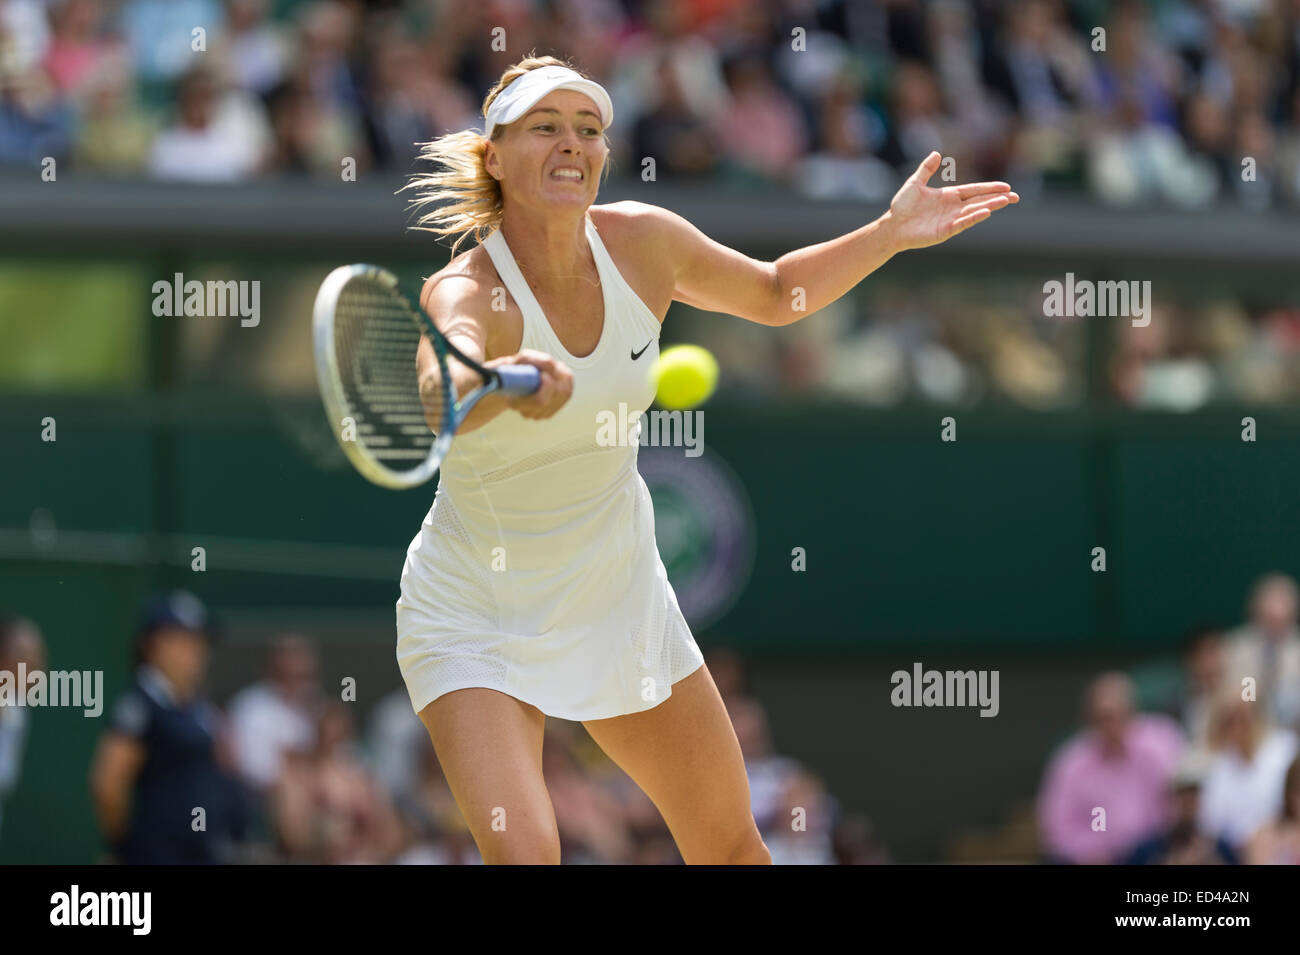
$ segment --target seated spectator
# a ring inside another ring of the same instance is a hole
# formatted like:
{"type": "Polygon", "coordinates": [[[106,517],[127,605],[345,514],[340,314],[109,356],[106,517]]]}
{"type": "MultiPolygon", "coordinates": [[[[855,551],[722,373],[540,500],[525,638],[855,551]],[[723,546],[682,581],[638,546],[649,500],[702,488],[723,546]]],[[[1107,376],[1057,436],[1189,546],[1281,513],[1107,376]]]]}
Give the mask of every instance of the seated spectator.
{"type": "Polygon", "coordinates": [[[1229,688],[1218,701],[1211,717],[1210,739],[1214,755],[1204,786],[1200,811],[1200,828],[1209,836],[1223,838],[1236,849],[1241,849],[1259,828],[1277,817],[1283,808],[1282,798],[1285,775],[1297,752],[1297,736],[1288,730],[1270,726],[1260,703],[1242,700],[1239,693],[1229,688]]]}
{"type": "Polygon", "coordinates": [[[1300,758],[1291,763],[1284,781],[1281,814],[1273,821],[1265,824],[1250,840],[1245,851],[1245,860],[1248,864],[1287,865],[1300,865],[1300,758]]]}
{"type": "Polygon", "coordinates": [[[679,179],[710,176],[714,173],[718,159],[718,151],[709,128],[703,117],[692,111],[682,88],[675,63],[665,52],[657,66],[657,82],[651,87],[658,95],[658,100],[650,111],[636,119],[632,139],[634,172],[639,175],[645,158],[654,158],[656,177],[679,179]]]}
{"type": "Polygon", "coordinates": [[[547,722],[542,758],[545,781],[554,808],[563,862],[620,864],[632,861],[633,846],[629,834],[623,808],[616,799],[584,773],[574,753],[574,735],[576,724],[552,720],[547,722]]]}
{"type": "Polygon", "coordinates": [[[157,130],[155,121],[140,107],[126,58],[120,56],[111,56],[103,59],[92,76],[87,79],[86,103],[74,158],[80,168],[115,174],[135,174],[143,171],[157,130]]]}
{"type": "Polygon", "coordinates": [[[387,694],[377,702],[370,714],[367,735],[367,747],[373,772],[394,799],[413,789],[418,783],[426,750],[433,751],[426,728],[412,708],[410,698],[404,687],[400,687],[387,694]]]}
{"type": "Polygon", "coordinates": [[[875,121],[869,111],[859,104],[860,94],[853,82],[846,76],[838,80],[821,100],[818,126],[820,131],[819,149],[800,161],[795,182],[804,195],[817,199],[843,198],[880,201],[890,199],[900,184],[900,178],[886,162],[872,154],[872,127],[875,121]]]}
{"type": "Polygon", "coordinates": [[[67,101],[59,97],[47,74],[38,67],[21,69],[13,67],[0,56],[0,166],[40,166],[47,156],[60,162],[70,151],[75,127],[75,112],[67,101]]]}
{"type": "Polygon", "coordinates": [[[1239,860],[1231,845],[1222,838],[1210,838],[1199,831],[1198,824],[1201,790],[1208,767],[1208,757],[1203,751],[1189,750],[1181,761],[1170,785],[1171,823],[1161,833],[1138,846],[1125,862],[1132,865],[1182,865],[1237,864],[1239,860]]]}
{"type": "Polygon", "coordinates": [[[779,809],[776,815],[777,822],[764,835],[764,842],[768,846],[774,864],[826,865],[836,863],[832,839],[837,813],[836,801],[826,790],[821,780],[811,773],[800,770],[789,780],[781,796],[779,809]]]}
{"type": "MultiPolygon", "coordinates": [[[[39,630],[31,621],[16,617],[2,617],[0,621],[0,674],[8,673],[16,686],[21,665],[27,673],[44,670],[46,658],[45,644],[39,630]]],[[[0,696],[0,825],[3,824],[4,799],[16,790],[21,774],[24,751],[29,728],[29,720],[26,707],[6,705],[0,696]]]]}
{"type": "Polygon", "coordinates": [[[1300,611],[1300,594],[1294,580],[1285,574],[1273,573],[1263,577],[1254,586],[1250,601],[1248,622],[1228,635],[1225,676],[1230,689],[1241,692],[1243,679],[1253,678],[1258,700],[1265,706],[1268,717],[1280,726],[1293,730],[1300,729],[1300,629],[1297,625],[1297,616],[1300,611]]]}
{"type": "Polygon", "coordinates": [[[757,701],[747,697],[738,697],[728,701],[727,706],[744,760],[751,794],[751,806],[757,826],[766,840],[769,834],[789,824],[783,816],[783,797],[801,770],[798,761],[772,753],[766,714],[757,701]]]}
{"type": "Polygon", "coordinates": [[[76,95],[81,93],[103,59],[111,54],[117,44],[108,41],[102,34],[103,5],[95,0],[62,0],[49,6],[52,29],[51,40],[45,54],[44,67],[60,93],[76,95]]]}
{"type": "Polygon", "coordinates": [[[860,813],[845,816],[838,821],[832,833],[832,845],[836,865],[864,865],[887,864],[891,861],[887,850],[877,843],[873,826],[868,818],[860,813]]]}
{"type": "Polygon", "coordinates": [[[175,123],[157,135],[152,145],[148,163],[149,173],[156,178],[197,182],[233,182],[251,178],[263,165],[265,144],[268,134],[264,128],[264,119],[252,113],[249,107],[231,98],[223,99],[215,77],[201,65],[192,70],[182,79],[178,93],[178,114],[175,123]]]}
{"type": "Polygon", "coordinates": [[[1038,813],[1042,843],[1051,861],[1070,863],[1115,863],[1127,857],[1138,844],[1159,832],[1168,822],[1167,788],[1185,744],[1176,723],[1167,716],[1135,713],[1133,684],[1123,673],[1106,673],[1092,681],[1084,698],[1088,728],[1065,743],[1053,757],[1045,775],[1039,798],[1038,813]]]}
{"type": "Polygon", "coordinates": [[[280,848],[288,861],[315,864],[377,864],[391,861],[400,847],[401,833],[398,818],[380,786],[371,778],[352,752],[353,726],[347,704],[335,701],[323,708],[316,727],[316,742],[310,751],[286,751],[283,770],[270,795],[271,813],[280,848]]]}
{"type": "Polygon", "coordinates": [[[227,25],[228,31],[223,48],[233,80],[240,88],[258,95],[265,95],[281,80],[287,68],[291,44],[282,26],[270,21],[267,15],[271,0],[227,0],[229,21],[227,25]]]}
{"type": "MultiPolygon", "coordinates": [[[[417,763],[411,784],[403,789],[396,804],[407,829],[406,845],[396,862],[400,864],[478,864],[482,861],[469,828],[465,822],[444,775],[434,749],[425,736],[424,745],[416,752],[417,763]]],[[[406,703],[408,712],[410,708],[408,697],[406,703]]]]}
{"type": "Polygon", "coordinates": [[[306,752],[315,744],[316,708],[318,697],[316,652],[312,644],[299,635],[278,636],[270,648],[267,679],[238,692],[230,701],[228,708],[237,760],[242,777],[255,791],[264,792],[278,780],[284,755],[288,751],[306,752]]]}
{"type": "Polygon", "coordinates": [[[1184,645],[1182,678],[1176,693],[1173,715],[1181,724],[1191,747],[1205,749],[1208,745],[1208,733],[1209,717],[1214,698],[1222,684],[1224,671],[1223,634],[1216,629],[1200,626],[1189,636],[1184,645]]]}
{"type": "Polygon", "coordinates": [[[762,181],[783,181],[789,176],[808,143],[803,116],[795,103],[775,82],[763,58],[746,54],[733,59],[725,69],[731,92],[731,105],[716,118],[713,132],[730,166],[744,177],[756,177],[762,181]]]}
{"type": "Polygon", "coordinates": [[[301,69],[294,72],[267,96],[273,138],[271,163],[278,172],[305,173],[324,178],[339,179],[343,172],[342,160],[346,157],[355,160],[358,175],[368,167],[370,158],[358,131],[350,121],[350,113],[330,100],[317,96],[312,87],[307,72],[301,69]]]}

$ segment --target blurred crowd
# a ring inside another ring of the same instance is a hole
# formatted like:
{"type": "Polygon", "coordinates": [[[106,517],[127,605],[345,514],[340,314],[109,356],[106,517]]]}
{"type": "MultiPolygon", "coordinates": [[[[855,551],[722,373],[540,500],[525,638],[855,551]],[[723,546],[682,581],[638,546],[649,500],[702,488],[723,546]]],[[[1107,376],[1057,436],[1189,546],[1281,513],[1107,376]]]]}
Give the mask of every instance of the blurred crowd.
{"type": "MultiPolygon", "coordinates": [[[[202,690],[212,648],[208,612],[193,594],[176,590],[151,600],[140,623],[131,685],[110,707],[90,772],[91,797],[109,860],[132,864],[309,863],[473,864],[482,862],[422,724],[400,686],[370,708],[361,732],[355,703],[327,697],[322,687],[317,647],[301,634],[282,634],[269,645],[264,676],[235,693],[219,709],[202,690]]],[[[711,654],[709,666],[735,725],[749,777],[753,811],[775,862],[790,864],[864,864],[888,861],[865,816],[844,811],[817,775],[795,759],[774,752],[763,706],[745,690],[743,668],[735,655],[711,654]]],[[[678,864],[680,856],[658,810],[628,776],[610,762],[578,722],[547,720],[542,769],[555,809],[564,863],[678,864]]],[[[14,618],[0,628],[0,669],[42,668],[45,648],[35,624],[14,618]]],[[[0,799],[18,783],[26,732],[24,708],[0,706],[0,799]]]]}
{"type": "MultiPolygon", "coordinates": [[[[192,594],[176,591],[160,595],[146,607],[137,636],[132,684],[108,708],[89,775],[92,802],[106,850],[104,860],[134,863],[476,864],[482,862],[422,725],[399,686],[358,717],[357,704],[327,695],[316,644],[302,635],[283,633],[267,646],[264,675],[215,706],[202,689],[213,646],[207,610],[192,594]]],[[[1037,798],[1037,836],[1026,842],[1005,835],[1003,851],[1033,853],[1043,862],[1086,864],[1300,864],[1300,589],[1291,577],[1275,572],[1255,582],[1245,622],[1234,628],[1198,627],[1188,634],[1176,664],[1100,673],[1085,688],[1082,727],[1049,753],[1037,798]]],[[[747,690],[743,665],[731,652],[714,652],[707,659],[742,747],[755,818],[776,864],[872,864],[892,861],[866,815],[843,808],[814,770],[773,748],[764,706],[747,690]]],[[[682,861],[660,814],[636,785],[603,754],[579,723],[548,719],[542,759],[566,863],[677,864],[682,861]]],[[[0,705],[0,805],[21,781],[28,716],[24,707],[0,705]]],[[[29,620],[0,619],[0,671],[43,669],[47,657],[40,632],[29,620]]]]}
{"type": "Polygon", "coordinates": [[[657,179],[787,185],[813,197],[885,199],[932,148],[954,158],[960,179],[1008,178],[1024,196],[1051,182],[1085,188],[1109,203],[1161,200],[1193,207],[1222,197],[1257,208],[1300,197],[1300,5],[1290,0],[1021,0],[566,0],[483,0],[0,0],[0,164],[36,165],[48,156],[97,172],[228,183],[283,172],[339,177],[345,156],[358,168],[410,172],[417,142],[481,124],[480,103],[505,66],[530,52],[567,56],[611,90],[617,118],[610,131],[614,175],[641,176],[645,157],[655,158],[657,179]]]}
{"type": "MultiPolygon", "coordinates": [[[[325,178],[413,172],[416,145],[449,130],[481,127],[480,102],[503,68],[531,51],[567,55],[611,89],[618,120],[610,127],[612,176],[641,177],[653,157],[655,179],[743,190],[780,185],[813,197],[884,201],[932,147],[955,160],[956,179],[1006,178],[1026,197],[1041,189],[1087,193],[1109,203],[1230,201],[1256,209],[1300,198],[1300,0],[1024,0],[1014,3],[985,0],[484,0],[0,0],[0,167],[37,169],[45,157],[100,175],[233,183],[284,174],[325,178]]],[[[713,349],[725,369],[719,392],[730,397],[811,396],[882,407],[913,403],[968,407],[987,402],[1050,412],[1101,400],[1143,410],[1190,411],[1217,404],[1282,404],[1300,400],[1300,319],[1289,287],[1190,288],[1158,281],[1151,324],[1044,317],[1042,276],[1020,277],[998,273],[951,283],[890,269],[781,335],[675,307],[671,334],[713,349]],[[1106,341],[1089,349],[1089,322],[1106,341]]],[[[266,387],[315,390],[308,349],[282,331],[284,347],[265,365],[266,387]]],[[[206,327],[186,326],[182,334],[210,352],[215,380],[244,375],[206,327]]],[[[277,306],[287,314],[313,295],[320,275],[305,268],[277,306]]],[[[8,293],[22,302],[28,276],[13,275],[8,293]]]]}
{"type": "Polygon", "coordinates": [[[1047,768],[1038,797],[1039,846],[1043,857],[1052,862],[1104,864],[1300,864],[1300,624],[1300,590],[1289,575],[1269,574],[1254,584],[1246,622],[1232,630],[1200,626],[1187,636],[1180,665],[1170,680],[1155,674],[1102,673],[1087,687],[1084,703],[1086,727],[1056,749],[1047,768]]]}

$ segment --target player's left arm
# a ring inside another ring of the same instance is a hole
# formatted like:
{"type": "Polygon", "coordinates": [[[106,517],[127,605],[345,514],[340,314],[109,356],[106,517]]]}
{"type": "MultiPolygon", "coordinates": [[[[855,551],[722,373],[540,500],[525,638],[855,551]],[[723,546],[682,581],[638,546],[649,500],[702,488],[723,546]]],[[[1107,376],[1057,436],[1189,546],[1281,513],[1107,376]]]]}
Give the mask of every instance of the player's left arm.
{"type": "Polygon", "coordinates": [[[995,211],[1020,200],[1006,182],[985,182],[935,188],[927,185],[943,159],[933,151],[895,194],[889,210],[876,220],[846,235],[787,253],[774,262],[761,262],[712,240],[684,218],[662,208],[646,205],[639,209],[648,225],[649,244],[660,261],[671,263],[674,276],[674,299],[702,309],[732,314],[760,324],[778,326],[790,324],[835,301],[900,252],[939,244],[989,217],[995,211]]]}

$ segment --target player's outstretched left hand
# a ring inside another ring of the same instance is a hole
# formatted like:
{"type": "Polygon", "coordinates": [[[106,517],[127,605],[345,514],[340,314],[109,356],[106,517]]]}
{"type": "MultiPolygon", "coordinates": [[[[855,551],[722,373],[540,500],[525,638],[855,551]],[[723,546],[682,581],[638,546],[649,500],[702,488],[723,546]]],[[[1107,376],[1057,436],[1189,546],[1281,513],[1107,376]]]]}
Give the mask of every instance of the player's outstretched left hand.
{"type": "Polygon", "coordinates": [[[989,217],[995,211],[1020,200],[1007,182],[984,182],[934,188],[926,185],[941,165],[942,157],[938,152],[932,152],[902,186],[890,203],[889,226],[899,251],[923,248],[941,243],[989,217]]]}

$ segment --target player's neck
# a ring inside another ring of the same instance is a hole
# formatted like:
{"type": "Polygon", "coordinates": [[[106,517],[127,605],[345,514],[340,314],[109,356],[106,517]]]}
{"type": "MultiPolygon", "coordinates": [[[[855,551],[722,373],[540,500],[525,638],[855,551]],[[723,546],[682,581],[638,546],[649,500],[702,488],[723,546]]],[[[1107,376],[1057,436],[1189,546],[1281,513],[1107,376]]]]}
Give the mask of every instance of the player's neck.
{"type": "Polygon", "coordinates": [[[558,215],[551,209],[539,215],[527,209],[517,207],[509,210],[502,220],[501,231],[516,261],[530,278],[544,281],[576,276],[588,276],[592,271],[592,258],[585,232],[586,210],[558,215]]]}

